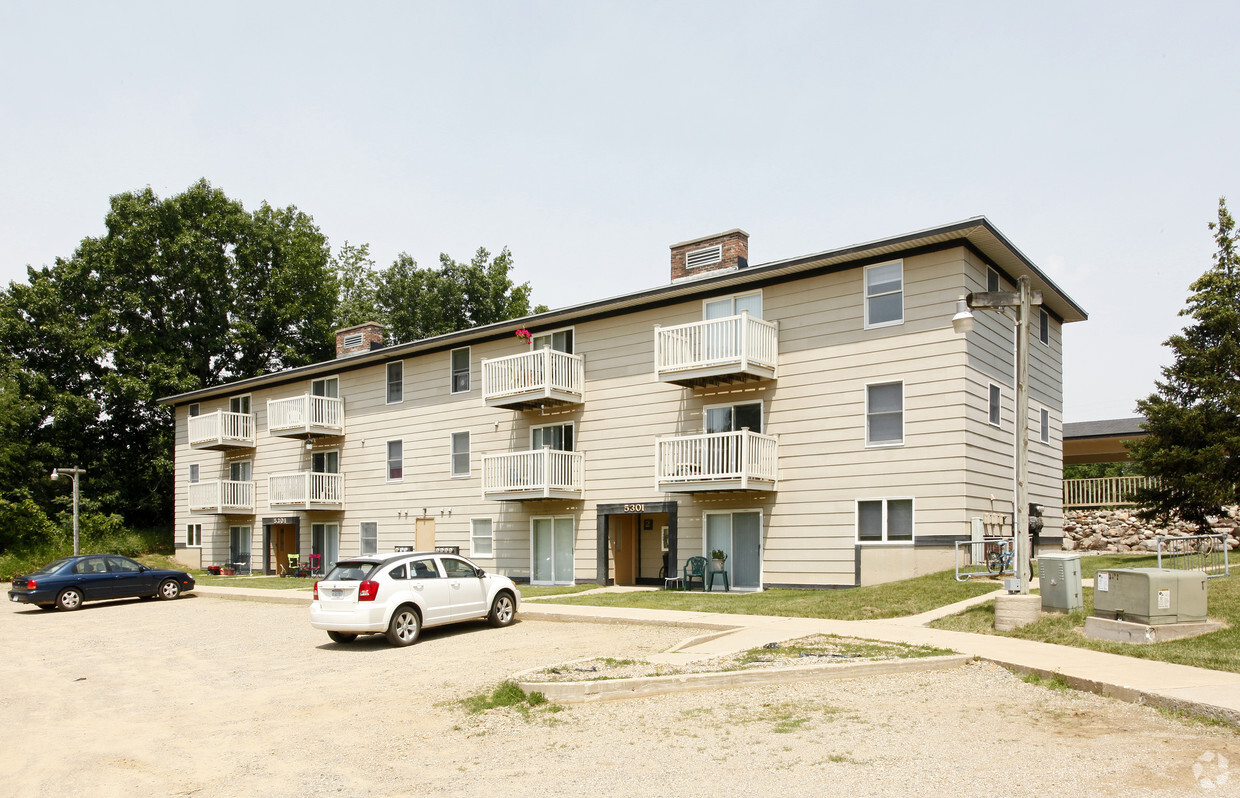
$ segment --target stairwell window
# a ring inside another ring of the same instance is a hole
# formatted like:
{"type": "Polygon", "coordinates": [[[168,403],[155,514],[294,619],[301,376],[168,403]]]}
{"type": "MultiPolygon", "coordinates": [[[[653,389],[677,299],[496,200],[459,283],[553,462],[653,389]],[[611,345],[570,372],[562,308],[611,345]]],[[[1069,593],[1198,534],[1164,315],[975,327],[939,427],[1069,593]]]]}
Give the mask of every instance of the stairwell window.
{"type": "Polygon", "coordinates": [[[1041,443],[1050,444],[1050,417],[1048,408],[1041,408],[1039,415],[1039,438],[1041,443]]]}
{"type": "Polygon", "coordinates": [[[196,464],[189,464],[188,469],[188,480],[191,484],[200,482],[200,465],[195,463],[196,464]]]}
{"type": "Polygon", "coordinates": [[[877,499],[858,500],[856,510],[856,538],[858,543],[907,543],[913,541],[913,498],[889,498],[877,499]]]}
{"type": "Polygon", "coordinates": [[[991,425],[996,426],[1001,426],[1001,387],[992,383],[989,387],[989,411],[988,420],[991,425]]]}
{"type": "Polygon", "coordinates": [[[1039,310],[1039,339],[1042,344],[1050,346],[1050,317],[1046,310],[1039,310]]]}
{"type": "Polygon", "coordinates": [[[359,553],[364,555],[377,553],[377,522],[361,522],[359,532],[359,553]]]}
{"type": "Polygon", "coordinates": [[[464,393],[470,391],[470,347],[463,347],[452,350],[450,354],[450,365],[451,393],[464,393]]]}
{"type": "Polygon", "coordinates": [[[470,434],[467,430],[463,432],[455,432],[451,434],[451,469],[450,473],[452,477],[467,477],[470,473],[470,434]]]}
{"type": "Polygon", "coordinates": [[[864,325],[866,329],[903,323],[903,267],[902,260],[888,263],[865,267],[865,300],[864,325]]]}
{"type": "Polygon", "coordinates": [[[894,446],[903,444],[903,381],[866,385],[866,446],[894,446]]]}
{"type": "Polygon", "coordinates": [[[386,364],[386,404],[394,404],[403,402],[403,361],[396,361],[386,364]]]}
{"type": "Polygon", "coordinates": [[[398,482],[403,480],[403,440],[393,440],[387,442],[387,482],[398,482]]]}

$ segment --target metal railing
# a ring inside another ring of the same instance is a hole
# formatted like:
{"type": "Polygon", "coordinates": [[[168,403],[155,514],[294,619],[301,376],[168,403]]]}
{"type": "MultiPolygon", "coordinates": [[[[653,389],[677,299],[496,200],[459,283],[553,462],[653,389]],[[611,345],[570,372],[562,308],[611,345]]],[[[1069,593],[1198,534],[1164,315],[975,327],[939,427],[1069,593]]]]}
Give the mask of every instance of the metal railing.
{"type": "Polygon", "coordinates": [[[253,447],[255,443],[255,417],[251,414],[238,413],[220,410],[209,413],[190,417],[188,427],[189,442],[191,446],[212,443],[243,443],[253,447]]]}
{"type": "Polygon", "coordinates": [[[272,432],[321,428],[343,431],[343,401],[338,398],[311,395],[307,394],[290,398],[268,400],[268,429],[272,432]]]}
{"type": "Polygon", "coordinates": [[[582,396],[584,383],[584,360],[582,356],[545,348],[529,352],[482,361],[483,390],[484,400],[491,400],[534,392],[542,394],[549,392],[582,396]]]}
{"type": "Polygon", "coordinates": [[[998,577],[1012,572],[1013,559],[1011,546],[1013,538],[1009,537],[985,537],[973,540],[955,542],[955,581],[965,581],[974,577],[998,577]]]}
{"type": "Polygon", "coordinates": [[[538,450],[483,455],[482,460],[482,479],[483,493],[527,493],[535,495],[546,495],[552,492],[581,492],[583,488],[583,453],[546,448],[538,450]]]}
{"type": "Polygon", "coordinates": [[[750,480],[775,481],[777,466],[777,439],[773,436],[757,433],[744,429],[739,431],[661,438],[656,441],[656,476],[659,484],[689,483],[732,480],[740,481],[744,489],[750,480]]]}
{"type": "Polygon", "coordinates": [[[284,505],[310,506],[317,505],[343,506],[344,474],[311,472],[275,473],[268,477],[268,501],[271,506],[284,505]]]}
{"type": "Polygon", "coordinates": [[[687,371],[735,364],[741,371],[752,365],[774,370],[776,365],[778,342],[778,324],[742,313],[740,315],[668,327],[655,327],[656,373],[687,371]]]}
{"type": "Polygon", "coordinates": [[[1077,508],[1123,506],[1136,506],[1133,496],[1138,488],[1148,487],[1154,478],[1138,475],[1081,479],[1063,479],[1063,505],[1065,509],[1077,508]]]}
{"type": "Polygon", "coordinates": [[[190,511],[211,510],[225,511],[230,510],[252,510],[254,506],[254,483],[249,481],[217,480],[209,480],[189,484],[188,502],[190,511]]]}
{"type": "Polygon", "coordinates": [[[1174,536],[1157,537],[1157,567],[1181,570],[1195,570],[1204,571],[1208,578],[1224,577],[1229,575],[1227,535],[1222,533],[1212,533],[1200,535],[1172,537],[1174,536]]]}

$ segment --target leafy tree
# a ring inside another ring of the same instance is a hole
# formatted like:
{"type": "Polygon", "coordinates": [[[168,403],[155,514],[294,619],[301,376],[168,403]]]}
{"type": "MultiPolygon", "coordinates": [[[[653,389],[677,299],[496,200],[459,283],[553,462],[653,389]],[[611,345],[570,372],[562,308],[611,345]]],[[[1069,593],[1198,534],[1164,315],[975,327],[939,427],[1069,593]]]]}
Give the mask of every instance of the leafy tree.
{"type": "Polygon", "coordinates": [[[1141,515],[1163,521],[1175,516],[1206,529],[1208,516],[1221,513],[1223,506],[1240,503],[1240,259],[1237,255],[1235,223],[1227,209],[1225,199],[1220,197],[1217,221],[1210,224],[1218,248],[1212,268],[1192,284],[1192,293],[1181,315],[1192,317],[1193,323],[1167,341],[1174,354],[1174,364],[1164,368],[1155,392],[1137,404],[1145,419],[1146,437],[1129,443],[1129,450],[1144,474],[1157,477],[1154,485],[1139,492],[1136,499],[1146,506],[1141,515]]]}
{"type": "Polygon", "coordinates": [[[1140,474],[1139,467],[1130,461],[1119,461],[1121,462],[1079,464],[1065,465],[1063,471],[1063,479],[1078,479],[1114,477],[1140,474]]]}
{"type": "Polygon", "coordinates": [[[369,253],[369,243],[354,247],[347,240],[332,257],[332,265],[337,281],[337,303],[334,329],[340,329],[380,319],[382,315],[376,297],[379,286],[379,277],[369,253]]]}

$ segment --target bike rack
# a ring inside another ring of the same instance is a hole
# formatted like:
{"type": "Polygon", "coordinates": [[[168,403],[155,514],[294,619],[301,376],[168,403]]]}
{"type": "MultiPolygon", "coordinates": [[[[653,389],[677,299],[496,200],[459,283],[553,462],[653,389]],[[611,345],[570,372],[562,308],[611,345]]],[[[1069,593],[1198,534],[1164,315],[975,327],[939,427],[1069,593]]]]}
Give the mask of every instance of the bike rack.
{"type": "Polygon", "coordinates": [[[1012,537],[986,537],[980,539],[955,542],[955,580],[962,582],[974,577],[997,577],[1014,572],[1012,537]]]}

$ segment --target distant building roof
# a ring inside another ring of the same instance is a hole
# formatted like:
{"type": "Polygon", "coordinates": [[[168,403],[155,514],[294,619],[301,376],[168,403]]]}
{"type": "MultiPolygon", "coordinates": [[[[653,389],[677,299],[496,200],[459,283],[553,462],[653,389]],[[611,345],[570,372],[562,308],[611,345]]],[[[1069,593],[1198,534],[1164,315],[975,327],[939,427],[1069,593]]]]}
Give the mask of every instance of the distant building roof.
{"type": "Polygon", "coordinates": [[[1145,432],[1140,426],[1146,422],[1142,416],[1128,418],[1066,423],[1063,428],[1063,461],[1065,465],[1092,463],[1122,462],[1130,459],[1123,441],[1144,436],[1145,432]]]}
{"type": "Polygon", "coordinates": [[[1129,418],[1100,420],[1094,421],[1065,423],[1063,427],[1063,436],[1064,440],[1073,439],[1103,437],[1141,435],[1145,434],[1141,425],[1145,423],[1144,417],[1139,416],[1129,418]]]}

